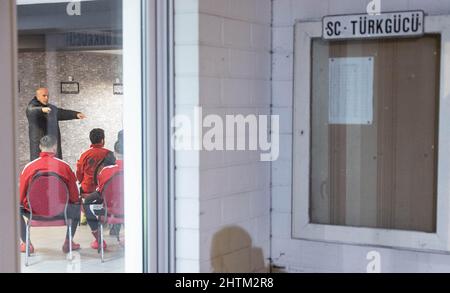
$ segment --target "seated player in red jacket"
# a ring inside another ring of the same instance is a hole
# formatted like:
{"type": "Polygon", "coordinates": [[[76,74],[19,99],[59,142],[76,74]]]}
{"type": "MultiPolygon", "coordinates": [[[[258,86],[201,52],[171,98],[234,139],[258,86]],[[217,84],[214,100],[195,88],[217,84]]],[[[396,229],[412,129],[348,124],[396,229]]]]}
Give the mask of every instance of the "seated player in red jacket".
{"type": "MultiPolygon", "coordinates": [[[[83,199],[88,195],[96,191],[97,185],[97,175],[105,165],[111,165],[115,164],[115,158],[112,152],[104,147],[105,143],[105,133],[103,129],[93,129],[90,133],[89,138],[90,136],[91,145],[89,149],[83,153],[77,162],[77,167],[76,174],[81,186],[80,191],[81,196],[83,199]]],[[[82,225],[86,225],[86,218],[83,212],[80,220],[82,225]]]]}
{"type": "Polygon", "coordinates": [[[107,161],[111,163],[106,163],[106,165],[112,165],[116,162],[113,154],[109,149],[104,148],[105,142],[105,133],[103,129],[93,129],[90,133],[90,140],[92,144],[90,148],[82,154],[80,158],[77,163],[77,170],[76,172],[77,178],[81,185],[81,195],[83,196],[88,195],[96,191],[97,185],[95,181],[96,173],[97,172],[101,171],[99,167],[107,161]]]}
{"type": "MultiPolygon", "coordinates": [[[[22,242],[21,247],[21,252],[25,253],[26,249],[25,241],[26,235],[26,225],[24,217],[29,218],[29,205],[27,199],[27,191],[33,177],[39,172],[51,172],[59,175],[66,184],[69,191],[69,204],[67,212],[68,218],[72,219],[72,237],[75,235],[79,221],[80,212],[79,195],[76,177],[71,168],[67,163],[57,158],[56,159],[57,147],[57,139],[51,136],[44,136],[40,141],[40,148],[41,150],[40,157],[26,166],[20,176],[20,192],[21,214],[20,220],[21,224],[21,238],[22,242]]],[[[62,249],[64,253],[69,253],[69,230],[68,228],[65,242],[62,249]]],[[[80,249],[80,245],[72,242],[72,249],[76,251],[80,249]]],[[[34,247],[30,244],[30,252],[34,253],[34,247]]],[[[65,215],[61,215],[62,219],[65,215]]]]}
{"type": "MultiPolygon", "coordinates": [[[[98,183],[97,191],[86,197],[85,202],[84,208],[86,212],[87,220],[89,226],[90,226],[94,240],[91,244],[91,248],[97,250],[99,247],[99,237],[98,230],[99,224],[98,219],[91,208],[94,205],[98,205],[103,203],[103,199],[101,195],[104,189],[106,183],[114,176],[118,173],[124,171],[123,164],[123,141],[118,141],[115,145],[115,152],[116,164],[114,165],[103,168],[98,177],[98,183]]],[[[106,242],[104,241],[103,246],[106,250],[106,242]]]]}

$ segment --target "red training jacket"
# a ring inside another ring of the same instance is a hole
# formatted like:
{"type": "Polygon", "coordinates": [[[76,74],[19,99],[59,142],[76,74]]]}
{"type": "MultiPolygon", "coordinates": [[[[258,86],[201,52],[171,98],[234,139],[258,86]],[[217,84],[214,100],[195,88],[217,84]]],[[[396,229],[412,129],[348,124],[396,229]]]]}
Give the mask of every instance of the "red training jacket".
{"type": "Polygon", "coordinates": [[[106,183],[116,174],[120,172],[123,172],[123,161],[121,160],[116,160],[116,165],[112,166],[105,167],[99,174],[98,179],[99,185],[97,189],[97,191],[101,193],[102,192],[104,188],[106,183]]]}
{"type": "Polygon", "coordinates": [[[83,193],[88,194],[92,193],[96,191],[96,186],[94,180],[95,171],[99,165],[106,157],[111,152],[107,149],[103,147],[103,145],[98,144],[96,145],[91,145],[90,149],[83,153],[77,163],[77,169],[76,174],[79,182],[80,182],[83,193]]]}
{"type": "Polygon", "coordinates": [[[74,204],[79,203],[79,195],[78,188],[76,183],[77,181],[76,177],[71,168],[67,163],[55,157],[55,153],[47,153],[43,152],[38,159],[28,164],[24,169],[20,177],[20,202],[26,210],[30,210],[29,209],[27,198],[27,193],[29,185],[34,176],[40,171],[45,172],[50,172],[55,173],[60,176],[67,185],[69,192],[69,203],[74,204]]]}

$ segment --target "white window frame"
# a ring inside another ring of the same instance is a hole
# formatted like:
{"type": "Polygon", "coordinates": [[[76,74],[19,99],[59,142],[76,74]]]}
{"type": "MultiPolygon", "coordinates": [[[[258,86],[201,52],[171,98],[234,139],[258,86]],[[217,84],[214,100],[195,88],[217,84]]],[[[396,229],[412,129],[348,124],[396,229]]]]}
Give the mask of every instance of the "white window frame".
{"type": "Polygon", "coordinates": [[[175,253],[174,222],[174,215],[173,174],[174,170],[173,159],[173,152],[170,147],[170,127],[169,122],[173,112],[173,0],[141,0],[143,9],[143,46],[144,50],[143,59],[143,98],[142,102],[143,120],[143,155],[142,159],[143,169],[143,192],[146,196],[143,204],[144,212],[144,273],[169,273],[174,272],[175,253]]]}
{"type": "Polygon", "coordinates": [[[142,30],[141,23],[142,9],[140,0],[128,0],[123,2],[123,37],[124,35],[123,56],[124,86],[126,95],[133,98],[128,99],[123,115],[124,133],[124,169],[125,219],[125,226],[129,227],[125,234],[125,272],[130,273],[142,273],[144,270],[144,242],[143,231],[144,227],[143,218],[143,167],[142,106],[142,30]]]}
{"type": "Polygon", "coordinates": [[[19,219],[18,210],[18,188],[17,184],[18,174],[16,151],[15,143],[17,138],[18,128],[18,124],[16,120],[17,115],[16,94],[18,91],[17,84],[17,45],[16,4],[15,0],[6,0],[0,2],[0,36],[2,40],[0,44],[0,64],[2,64],[0,71],[0,86],[3,92],[2,106],[3,112],[0,118],[0,122],[3,128],[2,135],[2,143],[0,143],[0,160],[2,163],[2,172],[0,178],[0,184],[2,188],[0,195],[2,210],[0,214],[0,273],[15,273],[20,272],[20,260],[18,248],[19,239],[18,228],[19,219]]]}
{"type": "Polygon", "coordinates": [[[437,233],[430,233],[394,230],[312,224],[310,220],[310,208],[311,120],[311,106],[312,88],[311,84],[312,72],[311,56],[313,39],[322,37],[322,22],[300,22],[296,24],[295,30],[294,125],[293,181],[292,238],[317,241],[398,248],[426,251],[450,251],[450,109],[450,16],[427,16],[425,20],[425,34],[441,34],[441,63],[439,121],[439,139],[437,197],[437,233]]]}
{"type": "Polygon", "coordinates": [[[173,83],[172,62],[173,0],[128,0],[123,2],[124,8],[124,84],[127,96],[137,98],[128,100],[127,106],[124,110],[125,148],[125,200],[126,225],[134,228],[127,230],[126,236],[125,264],[126,272],[163,273],[172,272],[174,263],[173,210],[174,205],[171,180],[172,162],[172,153],[169,146],[169,121],[172,114],[172,91],[173,83]]]}
{"type": "MultiPolygon", "coordinates": [[[[165,199],[164,194],[157,193],[156,181],[162,177],[158,169],[156,149],[157,139],[156,131],[149,130],[149,126],[156,129],[156,125],[164,125],[165,116],[159,114],[158,121],[148,118],[157,116],[156,102],[158,93],[164,85],[157,87],[157,72],[156,68],[157,52],[156,43],[160,46],[159,51],[170,43],[161,45],[163,40],[157,37],[157,28],[160,35],[165,33],[166,27],[156,27],[157,1],[163,9],[158,12],[172,9],[172,3],[168,9],[162,5],[165,0],[123,0],[123,16],[124,46],[123,50],[124,66],[124,85],[127,95],[134,98],[128,100],[127,105],[124,109],[125,163],[125,226],[130,227],[125,235],[125,269],[126,273],[157,272],[166,272],[170,269],[168,248],[173,258],[173,243],[167,243],[170,235],[168,225],[159,227],[157,223],[167,222],[170,215],[158,213],[157,197],[165,199]],[[159,256],[158,244],[163,241],[169,247],[162,252],[163,256],[159,256]],[[143,18],[146,22],[143,29],[143,18]],[[143,177],[150,174],[154,176],[143,177]],[[143,221],[147,219],[150,224],[143,221]]],[[[16,121],[17,107],[16,103],[17,81],[17,45],[16,0],[5,0],[0,3],[0,34],[5,41],[0,46],[0,51],[6,53],[0,56],[0,63],[4,65],[0,71],[0,84],[5,91],[5,95],[13,98],[4,100],[3,108],[16,110],[6,111],[0,120],[5,127],[4,142],[0,146],[0,157],[7,172],[0,179],[4,191],[0,196],[5,207],[12,206],[0,214],[0,229],[4,234],[0,244],[0,272],[20,272],[20,260],[18,250],[18,224],[17,176],[17,160],[15,144],[18,131],[16,121]]],[[[166,95],[160,94],[160,100],[166,100],[166,95]]],[[[158,68],[165,67],[167,63],[161,62],[158,68]]],[[[29,0],[40,4],[46,1],[29,0]]],[[[165,205],[174,204],[167,201],[165,205]]],[[[161,22],[166,20],[162,17],[161,22]]]]}

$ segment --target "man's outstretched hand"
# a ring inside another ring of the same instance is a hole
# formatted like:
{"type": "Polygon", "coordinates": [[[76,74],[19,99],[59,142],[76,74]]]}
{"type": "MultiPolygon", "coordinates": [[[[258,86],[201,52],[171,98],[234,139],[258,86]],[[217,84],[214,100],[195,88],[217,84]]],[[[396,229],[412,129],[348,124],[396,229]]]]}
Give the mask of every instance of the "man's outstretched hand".
{"type": "Polygon", "coordinates": [[[42,110],[43,113],[48,114],[52,111],[52,109],[48,107],[43,107],[42,110]]]}
{"type": "Polygon", "coordinates": [[[82,120],[87,118],[87,116],[86,115],[82,113],[78,113],[77,116],[78,119],[82,120]]]}

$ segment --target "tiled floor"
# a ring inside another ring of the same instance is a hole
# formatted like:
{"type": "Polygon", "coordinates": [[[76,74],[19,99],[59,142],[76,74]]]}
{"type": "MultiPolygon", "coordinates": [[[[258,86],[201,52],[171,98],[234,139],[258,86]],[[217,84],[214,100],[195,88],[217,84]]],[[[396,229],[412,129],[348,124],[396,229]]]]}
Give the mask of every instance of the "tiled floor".
{"type": "Polygon", "coordinates": [[[96,250],[89,248],[93,238],[88,227],[83,226],[78,229],[74,240],[81,245],[81,250],[74,254],[73,262],[66,261],[66,256],[61,250],[65,235],[65,228],[32,228],[31,233],[31,239],[35,249],[35,253],[31,256],[28,267],[25,267],[25,257],[22,253],[22,272],[27,273],[120,273],[124,272],[124,250],[119,246],[116,238],[109,236],[109,230],[105,229],[105,237],[108,247],[105,257],[106,261],[102,263],[99,255],[96,250]]]}

